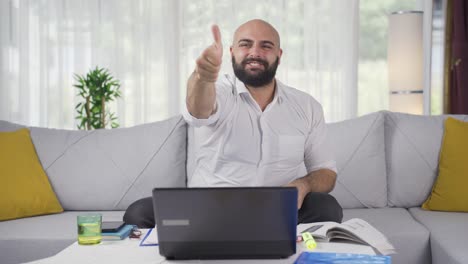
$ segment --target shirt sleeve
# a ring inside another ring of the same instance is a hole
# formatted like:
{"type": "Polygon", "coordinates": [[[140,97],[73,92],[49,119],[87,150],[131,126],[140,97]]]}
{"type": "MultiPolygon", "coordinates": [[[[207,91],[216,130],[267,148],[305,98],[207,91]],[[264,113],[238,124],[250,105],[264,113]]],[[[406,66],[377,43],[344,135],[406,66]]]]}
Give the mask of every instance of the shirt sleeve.
{"type": "Polygon", "coordinates": [[[189,112],[186,105],[185,106],[183,110],[182,114],[186,122],[190,125],[196,127],[208,126],[215,123],[219,118],[220,108],[219,110],[220,107],[218,103],[218,99],[217,99],[214,106],[216,110],[212,115],[205,119],[200,119],[193,116],[189,112]]]}
{"type": "Polygon", "coordinates": [[[304,159],[305,166],[308,173],[321,169],[329,169],[337,173],[336,161],[335,161],[332,149],[331,148],[329,140],[327,140],[327,126],[325,123],[323,112],[321,105],[317,103],[318,104],[313,105],[313,112],[311,129],[306,139],[304,159]]]}
{"type": "Polygon", "coordinates": [[[228,93],[232,89],[229,84],[225,76],[219,79],[216,83],[216,98],[214,108],[215,106],[216,111],[209,116],[208,118],[204,119],[200,119],[193,116],[191,114],[188,110],[186,103],[182,113],[182,114],[186,122],[190,125],[196,127],[208,126],[216,123],[221,117],[221,113],[225,110],[228,93]]]}

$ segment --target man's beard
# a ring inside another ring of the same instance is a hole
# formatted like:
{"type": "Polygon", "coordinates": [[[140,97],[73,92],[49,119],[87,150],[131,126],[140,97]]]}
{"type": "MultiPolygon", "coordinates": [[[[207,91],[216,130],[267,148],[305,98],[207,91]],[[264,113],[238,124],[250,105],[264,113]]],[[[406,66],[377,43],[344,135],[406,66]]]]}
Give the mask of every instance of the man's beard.
{"type": "Polygon", "coordinates": [[[241,64],[236,63],[234,56],[232,58],[232,64],[234,72],[236,77],[246,85],[253,87],[261,87],[270,83],[276,75],[276,71],[279,64],[279,57],[277,57],[276,61],[270,66],[268,62],[262,59],[252,58],[247,58],[242,61],[241,64]],[[251,74],[246,71],[245,67],[248,63],[253,61],[257,62],[263,66],[265,70],[261,71],[258,71],[258,73],[251,74]]]}

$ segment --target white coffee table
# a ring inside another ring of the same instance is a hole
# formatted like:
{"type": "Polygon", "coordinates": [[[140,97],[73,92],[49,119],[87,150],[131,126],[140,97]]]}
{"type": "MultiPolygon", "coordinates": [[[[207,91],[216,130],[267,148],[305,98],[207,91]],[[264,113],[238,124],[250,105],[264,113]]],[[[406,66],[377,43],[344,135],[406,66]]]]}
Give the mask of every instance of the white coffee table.
{"type": "MultiPolygon", "coordinates": [[[[104,241],[98,245],[86,246],[78,245],[77,241],[54,256],[27,263],[34,264],[61,264],[65,263],[72,264],[92,264],[99,263],[128,264],[132,263],[139,264],[172,263],[220,263],[218,264],[230,263],[293,263],[297,258],[305,249],[302,243],[297,243],[297,253],[287,259],[269,260],[201,260],[179,261],[167,260],[158,253],[159,246],[139,246],[140,240],[133,240],[127,239],[119,241],[104,241]]],[[[376,255],[371,247],[361,245],[342,243],[317,243],[317,247],[313,252],[326,252],[349,253],[376,255]]],[[[143,236],[149,230],[143,230],[143,236]]]]}

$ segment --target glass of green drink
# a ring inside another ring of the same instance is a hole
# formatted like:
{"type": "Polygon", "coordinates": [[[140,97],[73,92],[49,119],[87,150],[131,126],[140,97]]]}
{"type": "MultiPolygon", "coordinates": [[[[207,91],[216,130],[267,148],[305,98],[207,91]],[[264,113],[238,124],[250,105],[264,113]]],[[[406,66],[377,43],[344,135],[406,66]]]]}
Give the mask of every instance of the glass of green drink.
{"type": "Polygon", "coordinates": [[[77,215],[78,238],[78,243],[81,245],[90,245],[99,244],[101,241],[101,232],[102,214],[91,214],[77,215]]]}

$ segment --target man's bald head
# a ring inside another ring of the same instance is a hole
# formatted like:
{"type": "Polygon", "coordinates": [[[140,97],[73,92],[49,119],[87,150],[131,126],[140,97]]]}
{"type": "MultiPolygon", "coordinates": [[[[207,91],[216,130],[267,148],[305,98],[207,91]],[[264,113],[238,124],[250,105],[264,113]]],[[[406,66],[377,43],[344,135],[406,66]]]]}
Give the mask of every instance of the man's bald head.
{"type": "Polygon", "coordinates": [[[272,25],[265,21],[260,19],[255,19],[248,21],[241,25],[237,28],[234,34],[233,41],[234,46],[239,40],[249,36],[250,35],[255,33],[260,35],[273,41],[275,45],[279,48],[280,46],[280,37],[277,31],[272,25]]]}
{"type": "Polygon", "coordinates": [[[247,21],[243,24],[235,31],[232,45],[230,49],[235,76],[246,85],[252,87],[265,87],[274,83],[274,79],[278,65],[279,65],[282,53],[280,46],[280,40],[279,35],[275,28],[265,21],[258,19],[247,21]]]}

